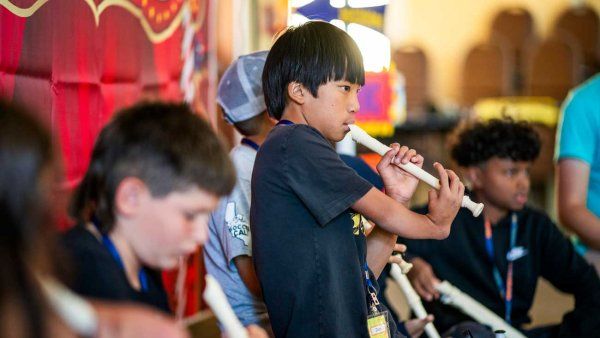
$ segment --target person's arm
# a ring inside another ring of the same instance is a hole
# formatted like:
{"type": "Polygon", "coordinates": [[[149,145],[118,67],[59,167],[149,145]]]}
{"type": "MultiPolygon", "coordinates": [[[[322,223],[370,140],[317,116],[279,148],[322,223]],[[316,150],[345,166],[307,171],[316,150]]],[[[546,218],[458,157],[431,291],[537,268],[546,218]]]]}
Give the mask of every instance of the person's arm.
{"type": "Polygon", "coordinates": [[[234,163],[236,166],[237,176],[237,183],[233,191],[227,198],[227,202],[224,209],[217,220],[221,228],[227,231],[215,231],[221,243],[226,260],[234,265],[242,281],[251,294],[262,299],[262,291],[254,267],[250,243],[251,229],[249,222],[250,214],[250,206],[251,172],[248,168],[253,164],[234,157],[234,163]],[[240,228],[246,231],[234,232],[227,230],[233,228],[240,228]]]}
{"type": "Polygon", "coordinates": [[[367,238],[367,262],[369,267],[375,276],[377,279],[385,267],[392,253],[398,236],[384,230],[377,226],[375,226],[367,238]]]}
{"type": "Polygon", "coordinates": [[[439,292],[435,289],[435,285],[439,284],[440,281],[435,274],[430,264],[420,257],[415,257],[409,261],[413,264],[412,269],[408,272],[407,276],[417,293],[423,298],[428,301],[439,298],[439,292]]]}
{"type": "Polygon", "coordinates": [[[426,325],[433,322],[435,316],[429,315],[421,320],[417,318],[408,320],[404,322],[405,327],[410,337],[420,337],[423,335],[424,331],[426,325]]]}
{"type": "MultiPolygon", "coordinates": [[[[439,191],[433,189],[429,194],[429,213],[425,216],[414,213],[398,202],[405,192],[405,186],[402,182],[408,174],[396,165],[401,159],[396,157],[401,148],[396,144],[383,156],[377,168],[384,182],[387,195],[372,186],[341,161],[331,146],[317,132],[297,125],[292,131],[287,143],[287,149],[281,161],[286,175],[282,178],[290,187],[310,211],[321,226],[325,226],[333,219],[349,208],[361,214],[388,232],[411,238],[444,238],[448,236],[451,223],[460,207],[464,191],[464,187],[454,172],[445,170],[440,164],[434,164],[439,174],[441,187],[439,191]]],[[[412,197],[412,191],[407,197],[412,197]]]]}
{"type": "MultiPolygon", "coordinates": [[[[374,275],[378,278],[385,267],[392,253],[397,241],[398,236],[383,229],[377,226],[375,226],[367,238],[367,261],[370,268],[374,275]]],[[[390,167],[386,166],[385,157],[383,157],[378,165],[378,170],[382,175],[384,185],[387,181],[386,193],[394,198],[395,201],[400,203],[407,208],[411,198],[418,184],[418,179],[402,170],[397,170],[396,166],[390,167]]],[[[407,147],[400,147],[393,160],[405,164],[410,162],[421,168],[423,164],[423,157],[417,154],[416,151],[407,147]]],[[[395,143],[392,147],[396,147],[395,143]]]]}
{"type": "Polygon", "coordinates": [[[447,172],[441,164],[437,163],[434,165],[438,171],[441,186],[439,191],[432,189],[429,193],[429,214],[421,215],[411,211],[403,205],[375,188],[370,190],[351,207],[362,214],[386,231],[411,239],[445,239],[449,234],[451,224],[461,205],[461,201],[464,194],[464,187],[454,172],[447,172]]]}
{"type": "Polygon", "coordinates": [[[234,258],[233,257],[233,261],[243,282],[252,294],[257,297],[262,299],[262,290],[260,286],[258,278],[255,271],[253,262],[252,257],[245,255],[241,255],[234,258]]]}
{"type": "Polygon", "coordinates": [[[563,292],[571,294],[575,297],[575,309],[564,316],[560,330],[560,337],[585,337],[596,334],[600,328],[600,324],[594,314],[600,313],[600,281],[594,267],[585,261],[575,250],[570,242],[546,216],[542,223],[534,242],[542,249],[539,253],[540,265],[540,274],[555,287],[563,292]]]}
{"type": "Polygon", "coordinates": [[[557,167],[557,174],[558,181],[557,186],[558,216],[561,224],[576,233],[584,243],[596,250],[600,250],[600,218],[597,217],[587,208],[586,203],[590,170],[590,166],[586,162],[573,158],[566,158],[559,161],[557,167]]]}

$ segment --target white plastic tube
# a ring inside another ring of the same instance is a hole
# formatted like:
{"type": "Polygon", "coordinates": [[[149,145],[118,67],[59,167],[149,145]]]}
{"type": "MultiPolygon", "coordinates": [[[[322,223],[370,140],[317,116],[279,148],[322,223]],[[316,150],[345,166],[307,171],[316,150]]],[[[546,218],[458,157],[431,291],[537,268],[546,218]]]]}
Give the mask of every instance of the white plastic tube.
{"type": "Polygon", "coordinates": [[[480,323],[490,326],[493,331],[501,330],[505,331],[506,336],[512,338],[526,338],[523,334],[487,308],[468,295],[464,293],[447,281],[444,281],[434,287],[442,294],[442,302],[455,307],[471,317],[480,323]]]}
{"type": "Polygon", "coordinates": [[[74,331],[81,336],[91,337],[96,334],[98,327],[98,321],[95,310],[87,301],[75,294],[58,282],[51,278],[47,277],[39,277],[40,284],[43,292],[47,298],[51,306],[62,320],[74,331]]]}
{"type": "MultiPolygon", "coordinates": [[[[355,125],[349,125],[351,134],[354,141],[361,144],[382,156],[390,150],[391,148],[383,144],[369,135],[359,127],[355,125]]],[[[398,164],[398,166],[429,185],[434,188],[439,190],[440,186],[439,179],[435,177],[412,163],[398,164]]],[[[483,203],[474,203],[466,194],[463,198],[461,205],[471,211],[474,217],[477,217],[482,211],[484,207],[483,203]]]]}
{"type": "MultiPolygon", "coordinates": [[[[427,318],[427,313],[423,306],[420,298],[413,288],[405,274],[402,271],[399,265],[395,263],[391,264],[391,269],[390,274],[395,281],[397,282],[404,294],[408,302],[410,307],[419,319],[427,318]]],[[[438,332],[432,323],[427,323],[424,329],[426,333],[429,338],[441,338],[438,332]]]]}
{"type": "Polygon", "coordinates": [[[211,275],[207,274],[206,277],[206,286],[203,295],[204,299],[210,307],[219,321],[223,326],[228,335],[229,338],[248,338],[247,332],[235,315],[222,289],[217,281],[211,275]]]}

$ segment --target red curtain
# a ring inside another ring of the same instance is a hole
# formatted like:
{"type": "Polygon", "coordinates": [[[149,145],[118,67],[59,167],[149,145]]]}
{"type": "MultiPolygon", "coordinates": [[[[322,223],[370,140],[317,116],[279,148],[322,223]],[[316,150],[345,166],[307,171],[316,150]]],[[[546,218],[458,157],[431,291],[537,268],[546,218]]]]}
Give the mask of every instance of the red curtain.
{"type": "MultiPolygon", "coordinates": [[[[62,157],[65,171],[65,194],[77,184],[86,170],[95,138],[101,128],[116,110],[144,99],[182,100],[184,94],[180,82],[182,67],[191,57],[195,76],[183,81],[186,86],[195,81],[195,107],[207,107],[212,104],[207,95],[208,26],[206,20],[210,0],[127,0],[112,1],[109,6],[103,5],[103,0],[3,0],[0,4],[0,96],[20,103],[37,113],[52,131],[59,145],[57,153],[62,157]],[[182,44],[186,29],[193,29],[193,46],[182,54],[182,44]]],[[[192,292],[188,301],[187,313],[194,313],[199,307],[199,260],[197,256],[188,275],[194,277],[187,288],[192,292]]],[[[208,116],[206,110],[198,113],[208,116]]]]}

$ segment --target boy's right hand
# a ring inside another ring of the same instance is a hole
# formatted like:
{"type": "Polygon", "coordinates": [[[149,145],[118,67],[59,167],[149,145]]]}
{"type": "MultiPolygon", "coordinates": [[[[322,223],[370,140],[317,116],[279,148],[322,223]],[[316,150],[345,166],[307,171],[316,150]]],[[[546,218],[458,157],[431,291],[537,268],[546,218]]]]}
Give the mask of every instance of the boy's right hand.
{"type": "Polygon", "coordinates": [[[413,264],[412,269],[406,274],[409,280],[418,294],[424,299],[428,301],[439,298],[439,292],[435,289],[435,285],[439,284],[440,280],[435,275],[430,264],[429,264],[423,259],[416,257],[409,262],[413,264]]]}
{"type": "Polygon", "coordinates": [[[445,169],[441,164],[436,162],[434,166],[438,172],[440,184],[440,190],[432,189],[429,192],[429,202],[428,207],[429,211],[427,217],[436,225],[442,227],[447,237],[450,231],[450,227],[460,208],[464,194],[464,185],[460,180],[454,171],[445,169]]]}

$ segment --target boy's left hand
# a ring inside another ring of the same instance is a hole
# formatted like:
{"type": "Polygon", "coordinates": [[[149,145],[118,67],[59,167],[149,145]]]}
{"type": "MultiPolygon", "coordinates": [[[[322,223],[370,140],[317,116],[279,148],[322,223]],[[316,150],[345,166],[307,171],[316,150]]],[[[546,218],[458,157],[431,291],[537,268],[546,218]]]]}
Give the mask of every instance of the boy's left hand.
{"type": "Polygon", "coordinates": [[[412,319],[405,322],[404,323],[406,329],[409,335],[409,337],[413,338],[420,337],[424,332],[425,326],[429,323],[433,322],[434,318],[433,315],[428,315],[428,316],[422,319],[412,319]]]}
{"type": "Polygon", "coordinates": [[[416,177],[400,168],[398,164],[406,164],[410,162],[421,168],[424,161],[423,157],[414,150],[404,146],[401,147],[397,142],[390,145],[392,149],[383,156],[377,166],[377,169],[384,183],[386,194],[393,198],[397,201],[404,204],[408,203],[415,191],[419,181],[416,177]]]}

